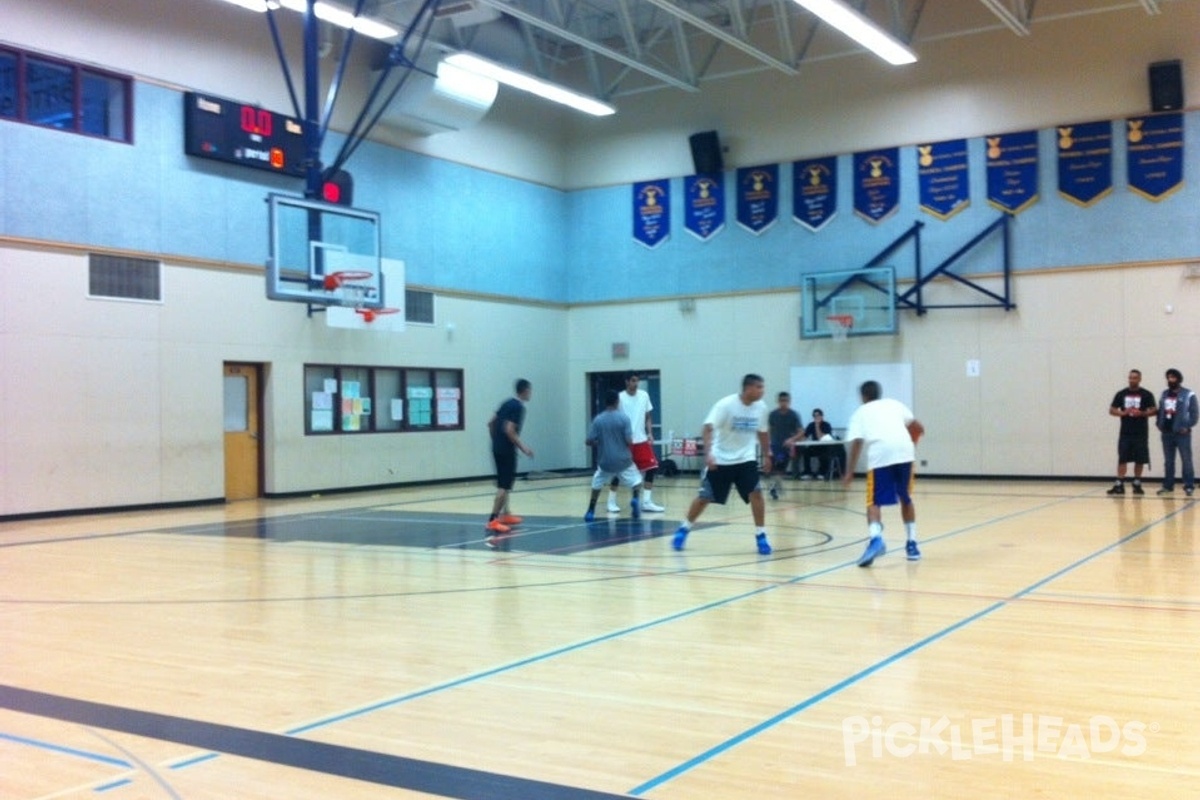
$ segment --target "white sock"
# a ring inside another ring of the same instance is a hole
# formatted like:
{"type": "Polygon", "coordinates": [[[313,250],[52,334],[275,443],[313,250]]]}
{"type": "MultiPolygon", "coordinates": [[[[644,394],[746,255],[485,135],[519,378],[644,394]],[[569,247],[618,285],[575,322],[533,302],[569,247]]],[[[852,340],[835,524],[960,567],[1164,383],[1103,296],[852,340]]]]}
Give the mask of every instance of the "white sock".
{"type": "Polygon", "coordinates": [[[905,525],[906,533],[908,541],[916,541],[916,523],[915,522],[906,522],[905,525]]]}
{"type": "Polygon", "coordinates": [[[869,525],[869,536],[873,538],[878,537],[882,535],[883,527],[880,522],[871,522],[869,525]]]}
{"type": "Polygon", "coordinates": [[[613,490],[610,489],[608,493],[608,500],[609,504],[616,504],[617,500],[617,493],[613,490]]]}
{"type": "Polygon", "coordinates": [[[648,489],[645,489],[642,494],[645,503],[652,503],[652,490],[648,489]]]}

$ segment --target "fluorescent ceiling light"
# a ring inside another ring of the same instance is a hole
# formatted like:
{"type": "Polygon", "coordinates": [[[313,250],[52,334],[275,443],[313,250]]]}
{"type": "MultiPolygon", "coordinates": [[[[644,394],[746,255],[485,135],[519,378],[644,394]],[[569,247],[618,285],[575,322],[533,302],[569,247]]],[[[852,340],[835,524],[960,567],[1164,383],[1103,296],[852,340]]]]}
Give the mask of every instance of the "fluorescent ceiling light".
{"type": "MultiPolygon", "coordinates": [[[[399,35],[399,30],[385,24],[364,16],[355,17],[352,13],[335,5],[317,0],[314,5],[314,13],[317,18],[342,28],[354,30],[363,35],[382,40],[392,39],[399,35]]],[[[308,0],[226,0],[224,1],[257,12],[265,12],[268,7],[275,9],[282,7],[302,13],[307,12],[308,0]]]]}
{"type": "Polygon", "coordinates": [[[893,65],[911,64],[917,61],[917,56],[912,50],[879,27],[872,21],[839,0],[794,0],[801,6],[893,65]]]}
{"type": "Polygon", "coordinates": [[[472,54],[460,52],[447,56],[443,61],[464,70],[487,77],[499,82],[595,116],[604,116],[613,114],[617,111],[613,106],[595,99],[472,54]]]}

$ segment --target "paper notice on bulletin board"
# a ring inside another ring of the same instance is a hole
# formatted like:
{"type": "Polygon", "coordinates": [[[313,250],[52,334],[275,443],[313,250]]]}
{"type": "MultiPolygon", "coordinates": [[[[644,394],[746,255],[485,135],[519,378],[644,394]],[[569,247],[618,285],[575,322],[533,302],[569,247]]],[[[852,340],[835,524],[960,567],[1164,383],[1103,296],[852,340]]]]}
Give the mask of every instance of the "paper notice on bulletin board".
{"type": "Polygon", "coordinates": [[[393,398],[390,403],[390,418],[394,421],[399,421],[403,420],[404,414],[404,400],[400,398],[393,398]]]}
{"type": "Polygon", "coordinates": [[[439,426],[457,426],[459,423],[458,401],[454,399],[440,399],[437,405],[437,417],[439,426]]]}

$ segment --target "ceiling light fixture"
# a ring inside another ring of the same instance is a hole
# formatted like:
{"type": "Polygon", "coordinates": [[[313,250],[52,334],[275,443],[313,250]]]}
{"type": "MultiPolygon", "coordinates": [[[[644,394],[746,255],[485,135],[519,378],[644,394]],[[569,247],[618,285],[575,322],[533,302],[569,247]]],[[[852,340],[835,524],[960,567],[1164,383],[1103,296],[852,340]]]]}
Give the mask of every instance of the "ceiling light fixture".
{"type": "Polygon", "coordinates": [[[613,114],[617,111],[614,106],[555,84],[469,53],[459,52],[447,56],[443,61],[464,70],[490,78],[496,81],[595,116],[604,116],[613,114]]]}
{"type": "MultiPolygon", "coordinates": [[[[369,37],[381,40],[390,40],[400,35],[397,29],[373,19],[363,16],[356,17],[350,12],[335,5],[318,0],[314,4],[314,13],[317,18],[342,28],[348,29],[369,37]]],[[[225,0],[225,2],[260,13],[264,12],[269,8],[276,9],[281,7],[302,13],[307,12],[308,0],[225,0]]]]}
{"type": "Polygon", "coordinates": [[[794,0],[801,6],[893,65],[902,65],[917,62],[917,56],[910,48],[885,31],[865,16],[839,0],[794,0]]]}

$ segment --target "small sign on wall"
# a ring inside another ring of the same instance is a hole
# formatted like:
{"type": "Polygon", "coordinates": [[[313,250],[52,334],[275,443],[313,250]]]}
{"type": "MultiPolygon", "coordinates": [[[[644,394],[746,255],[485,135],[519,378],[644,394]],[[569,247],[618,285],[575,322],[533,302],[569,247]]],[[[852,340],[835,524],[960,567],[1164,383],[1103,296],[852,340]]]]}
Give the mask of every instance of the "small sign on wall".
{"type": "Polygon", "coordinates": [[[612,344],[612,359],[627,359],[629,356],[629,342],[616,342],[612,344]]]}

